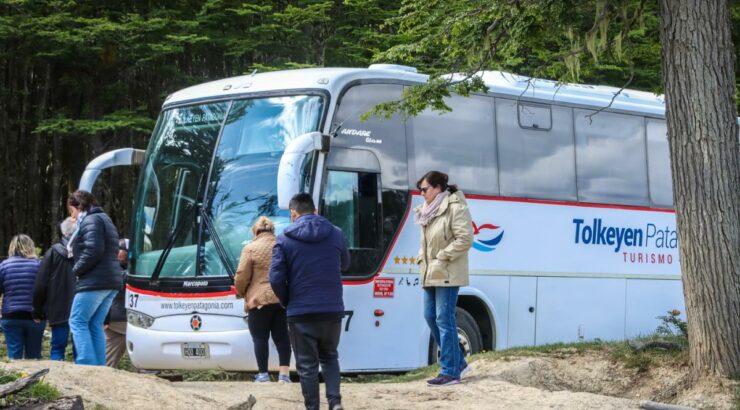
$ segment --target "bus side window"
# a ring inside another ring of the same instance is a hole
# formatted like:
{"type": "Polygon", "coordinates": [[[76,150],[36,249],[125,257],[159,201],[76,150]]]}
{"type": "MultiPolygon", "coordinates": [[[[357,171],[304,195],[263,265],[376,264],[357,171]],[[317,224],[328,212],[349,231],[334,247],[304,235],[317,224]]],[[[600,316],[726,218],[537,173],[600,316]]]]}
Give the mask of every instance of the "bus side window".
{"type": "Polygon", "coordinates": [[[444,100],[453,111],[442,113],[428,109],[407,121],[407,142],[409,146],[409,186],[414,187],[418,179],[430,170],[437,170],[449,174],[450,182],[455,184],[466,193],[493,195],[499,195],[497,153],[494,118],[494,98],[479,96],[462,97],[454,95],[444,100]]]}
{"type": "Polygon", "coordinates": [[[588,202],[644,206],[649,205],[646,148],[644,118],[639,116],[579,109],[575,109],[576,164],[579,201],[588,202]]]}
{"type": "Polygon", "coordinates": [[[572,109],[568,107],[535,105],[510,99],[496,98],[496,118],[498,137],[501,194],[506,196],[577,201],[575,160],[572,109]]]}
{"type": "Polygon", "coordinates": [[[550,105],[537,104],[531,103],[519,102],[517,111],[518,117],[518,123],[521,128],[529,128],[538,130],[549,131],[552,127],[552,113],[550,105]]]}
{"type": "Polygon", "coordinates": [[[380,209],[378,195],[378,175],[373,173],[329,170],[327,176],[326,188],[323,200],[322,214],[343,231],[351,257],[351,265],[347,276],[365,276],[375,273],[380,259],[380,234],[379,223],[380,209]]]}
{"type": "Polygon", "coordinates": [[[646,127],[647,131],[647,147],[650,193],[651,202],[653,206],[664,207],[673,207],[671,166],[667,135],[667,128],[665,120],[647,119],[646,127]]]}

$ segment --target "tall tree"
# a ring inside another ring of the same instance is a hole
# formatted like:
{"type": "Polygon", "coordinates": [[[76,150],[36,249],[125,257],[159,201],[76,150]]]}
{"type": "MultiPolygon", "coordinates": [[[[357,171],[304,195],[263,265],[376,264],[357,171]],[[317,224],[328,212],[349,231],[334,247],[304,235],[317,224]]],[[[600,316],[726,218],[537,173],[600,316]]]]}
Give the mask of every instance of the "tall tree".
{"type": "Polygon", "coordinates": [[[738,125],[736,121],[734,55],[732,44],[728,3],[724,1],[676,0],[661,0],[661,38],[663,53],[663,73],[666,101],[666,111],[680,242],[680,248],[690,344],[690,357],[694,378],[707,374],[740,375],[740,150],[738,142],[738,125]]]}
{"type": "MultiPolygon", "coordinates": [[[[104,151],[126,146],[144,148],[162,103],[167,94],[190,85],[249,72],[320,65],[366,66],[375,51],[391,46],[392,34],[382,28],[385,20],[397,10],[400,0],[165,0],[161,1],[123,0],[107,2],[96,0],[0,0],[0,206],[7,211],[0,221],[0,249],[6,249],[11,236],[21,231],[30,234],[42,248],[50,244],[65,211],[64,202],[68,191],[73,190],[86,163],[104,151]]],[[[121,231],[127,233],[136,173],[115,169],[104,172],[95,191],[121,231]]]]}
{"type": "MultiPolygon", "coordinates": [[[[403,100],[381,104],[374,111],[383,116],[398,111],[412,116],[429,107],[440,110],[448,109],[444,101],[453,91],[463,95],[487,89],[476,73],[484,69],[502,69],[564,81],[595,81],[620,86],[632,85],[651,90],[663,89],[655,59],[662,44],[662,76],[666,94],[668,134],[672,167],[683,282],[689,326],[690,362],[694,379],[704,376],[730,376],[740,373],[740,149],[738,139],[736,84],[729,1],[665,0],[600,0],[594,2],[519,0],[474,1],[458,0],[404,0],[399,15],[392,22],[398,29],[401,43],[376,56],[378,60],[416,65],[433,74],[426,85],[406,89],[403,100]],[[459,72],[459,76],[445,76],[444,72],[459,72]]],[[[734,23],[740,20],[740,5],[734,4],[734,23]]]]}

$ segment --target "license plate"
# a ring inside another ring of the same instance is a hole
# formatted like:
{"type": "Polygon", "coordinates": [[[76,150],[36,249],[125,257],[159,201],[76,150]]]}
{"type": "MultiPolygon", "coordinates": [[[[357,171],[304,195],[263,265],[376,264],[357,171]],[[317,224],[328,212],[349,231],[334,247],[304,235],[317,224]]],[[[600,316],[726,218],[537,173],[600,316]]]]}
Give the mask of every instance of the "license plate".
{"type": "Polygon", "coordinates": [[[182,343],[182,354],[183,358],[190,359],[198,359],[209,358],[209,349],[208,344],[204,343],[182,343]]]}

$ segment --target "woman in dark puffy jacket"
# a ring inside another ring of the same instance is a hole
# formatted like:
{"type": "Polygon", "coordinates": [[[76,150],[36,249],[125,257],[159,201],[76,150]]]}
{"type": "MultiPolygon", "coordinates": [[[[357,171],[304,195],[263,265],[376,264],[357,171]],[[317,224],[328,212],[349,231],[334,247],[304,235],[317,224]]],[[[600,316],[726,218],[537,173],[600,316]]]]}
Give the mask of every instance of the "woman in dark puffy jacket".
{"type": "Polygon", "coordinates": [[[91,193],[84,191],[76,191],[69,196],[67,203],[72,217],[77,219],[77,226],[68,243],[67,247],[74,260],[72,271],[77,276],[76,292],[72,305],[69,322],[77,354],[75,362],[79,364],[104,366],[106,358],[103,324],[112,302],[122,285],[122,281],[118,259],[118,233],[110,218],[98,206],[96,199],[91,193]]]}
{"type": "Polygon", "coordinates": [[[0,264],[0,295],[2,295],[2,324],[9,359],[40,359],[43,333],[45,326],[45,322],[35,322],[32,315],[33,309],[33,291],[35,279],[41,262],[36,258],[34,242],[26,235],[20,234],[11,239],[8,254],[9,258],[0,264]]]}

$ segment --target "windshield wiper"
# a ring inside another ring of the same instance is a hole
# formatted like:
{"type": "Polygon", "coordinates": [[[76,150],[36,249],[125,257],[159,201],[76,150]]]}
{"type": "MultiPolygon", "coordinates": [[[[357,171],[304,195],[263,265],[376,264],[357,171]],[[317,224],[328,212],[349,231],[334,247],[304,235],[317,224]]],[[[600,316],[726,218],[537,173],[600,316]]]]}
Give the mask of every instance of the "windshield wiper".
{"type": "Polygon", "coordinates": [[[205,223],[210,235],[218,256],[222,264],[226,269],[230,279],[234,280],[235,271],[229,260],[228,254],[220,238],[210,217],[202,206],[200,212],[201,217],[205,223]]]}
{"type": "Polygon", "coordinates": [[[155,286],[159,286],[159,277],[165,262],[170,252],[175,245],[175,241],[183,225],[183,221],[186,214],[189,214],[193,207],[199,207],[197,202],[200,197],[201,191],[202,193],[204,175],[201,175],[197,187],[196,194],[193,198],[194,202],[187,202],[185,205],[185,212],[179,213],[180,217],[176,222],[171,231],[168,237],[167,242],[158,259],[150,279],[150,285],[155,286]]]}
{"type": "MultiPolygon", "coordinates": [[[[184,215],[190,212],[181,212],[181,216],[171,231],[168,237],[167,242],[158,259],[150,279],[150,285],[157,286],[159,285],[159,277],[165,262],[170,252],[174,246],[177,237],[183,224],[184,215]]],[[[185,204],[186,211],[190,211],[194,205],[190,203],[185,204]]]]}

